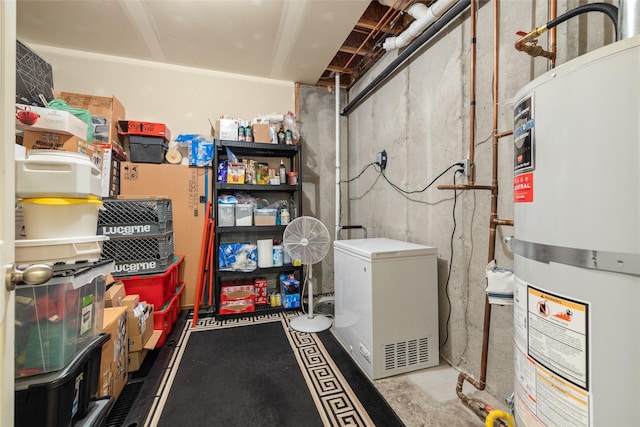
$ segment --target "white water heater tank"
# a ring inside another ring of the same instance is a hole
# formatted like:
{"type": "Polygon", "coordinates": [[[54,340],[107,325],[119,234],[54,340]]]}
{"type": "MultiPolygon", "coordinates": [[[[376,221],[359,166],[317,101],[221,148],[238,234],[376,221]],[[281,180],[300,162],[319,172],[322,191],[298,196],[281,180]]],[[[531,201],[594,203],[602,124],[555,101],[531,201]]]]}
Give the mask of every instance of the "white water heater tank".
{"type": "Polygon", "coordinates": [[[517,426],[561,426],[584,427],[637,425],[640,391],[640,35],[608,45],[577,58],[550,71],[528,84],[516,95],[514,111],[514,170],[515,234],[512,240],[516,281],[514,292],[515,366],[515,411],[517,426]]]}

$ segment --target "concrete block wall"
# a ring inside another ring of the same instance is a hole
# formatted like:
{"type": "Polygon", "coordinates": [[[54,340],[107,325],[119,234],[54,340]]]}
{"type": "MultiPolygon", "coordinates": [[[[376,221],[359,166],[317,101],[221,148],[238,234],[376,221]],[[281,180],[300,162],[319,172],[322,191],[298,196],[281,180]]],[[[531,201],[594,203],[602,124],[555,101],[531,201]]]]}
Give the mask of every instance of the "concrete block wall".
{"type": "MultiPolygon", "coordinates": [[[[455,168],[445,174],[426,191],[420,191],[449,166],[469,156],[470,15],[468,10],[432,39],[346,117],[342,118],[342,180],[353,178],[384,149],[388,156],[386,179],[401,188],[415,193],[404,194],[396,190],[372,166],[352,183],[342,185],[342,224],[362,224],[368,229],[369,237],[386,237],[438,247],[439,285],[439,308],[441,343],[448,337],[440,353],[453,366],[478,378],[480,369],[485,287],[485,268],[488,262],[490,192],[485,190],[456,192],[436,189],[437,185],[452,184],[455,168]],[[455,235],[453,212],[455,202],[455,235]]],[[[302,86],[300,93],[300,120],[305,153],[305,213],[319,217],[333,233],[335,223],[335,97],[327,89],[302,86]]],[[[513,128],[512,110],[517,92],[525,84],[548,70],[548,60],[541,58],[532,58],[515,50],[516,30],[528,31],[547,22],[547,1],[512,1],[500,1],[499,133],[513,128]]],[[[491,185],[492,159],[493,2],[480,1],[477,23],[476,108],[475,150],[476,184],[491,185]]],[[[492,311],[487,380],[487,391],[501,400],[513,392],[513,319],[511,306],[494,306],[492,311]]],[[[613,28],[604,15],[591,13],[557,26],[558,65],[613,41],[613,28]]],[[[499,140],[499,185],[498,216],[502,219],[513,219],[513,159],[512,136],[499,140]]],[[[371,70],[341,98],[352,99],[400,53],[393,51],[385,54],[371,70]]],[[[512,227],[497,227],[496,257],[499,267],[513,268],[513,255],[501,239],[514,233],[512,227]]],[[[333,258],[331,253],[314,272],[321,270],[319,293],[333,290],[333,258]]],[[[559,0],[558,15],[585,3],[578,0],[559,0]]],[[[456,183],[466,183],[466,179],[457,173],[456,183]]],[[[542,35],[539,43],[546,48],[547,36],[542,35]]],[[[465,391],[472,392],[472,386],[466,384],[465,391]]]]}

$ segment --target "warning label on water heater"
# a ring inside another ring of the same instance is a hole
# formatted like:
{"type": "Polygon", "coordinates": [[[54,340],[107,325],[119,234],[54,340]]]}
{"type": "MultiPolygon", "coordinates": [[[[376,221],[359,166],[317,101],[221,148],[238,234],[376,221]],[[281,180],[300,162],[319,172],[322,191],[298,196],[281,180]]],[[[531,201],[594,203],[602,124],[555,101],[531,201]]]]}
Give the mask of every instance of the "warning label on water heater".
{"type": "Polygon", "coordinates": [[[533,202],[533,195],[534,185],[533,172],[523,174],[514,176],[514,202],[516,203],[533,202]]]}
{"type": "Polygon", "coordinates": [[[589,304],[569,299],[538,289],[516,277],[514,289],[515,375],[516,411],[527,426],[543,427],[552,425],[578,427],[590,427],[590,395],[588,383],[588,310],[589,304]]]}

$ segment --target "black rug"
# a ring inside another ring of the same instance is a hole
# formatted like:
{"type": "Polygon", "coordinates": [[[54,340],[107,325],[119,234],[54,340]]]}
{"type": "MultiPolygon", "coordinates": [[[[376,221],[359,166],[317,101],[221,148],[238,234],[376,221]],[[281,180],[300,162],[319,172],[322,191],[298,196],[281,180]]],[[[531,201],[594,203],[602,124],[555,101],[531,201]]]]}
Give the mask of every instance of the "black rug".
{"type": "Polygon", "coordinates": [[[173,426],[177,425],[220,426],[402,426],[401,422],[373,385],[357,367],[328,330],[319,334],[302,333],[291,330],[288,325],[288,312],[273,315],[218,321],[212,318],[200,320],[195,328],[185,328],[145,425],[173,426]]]}

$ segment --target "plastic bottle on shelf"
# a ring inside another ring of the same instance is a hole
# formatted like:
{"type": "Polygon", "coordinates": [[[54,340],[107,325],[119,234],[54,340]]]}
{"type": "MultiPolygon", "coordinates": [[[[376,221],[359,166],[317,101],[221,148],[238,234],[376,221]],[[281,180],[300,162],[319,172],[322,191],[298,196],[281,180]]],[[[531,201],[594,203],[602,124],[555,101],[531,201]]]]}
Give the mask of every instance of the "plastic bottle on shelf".
{"type": "Polygon", "coordinates": [[[287,208],[282,208],[280,216],[281,218],[280,223],[281,221],[281,225],[285,225],[289,224],[290,220],[290,216],[289,212],[287,208]]]}
{"type": "Polygon", "coordinates": [[[297,207],[293,197],[291,197],[289,203],[289,210],[290,220],[297,218],[297,207]]]}
{"type": "Polygon", "coordinates": [[[280,182],[282,184],[286,184],[287,175],[286,171],[286,167],[284,164],[284,162],[282,158],[281,161],[279,168],[279,172],[280,182]]]}

